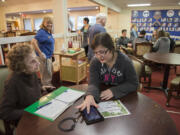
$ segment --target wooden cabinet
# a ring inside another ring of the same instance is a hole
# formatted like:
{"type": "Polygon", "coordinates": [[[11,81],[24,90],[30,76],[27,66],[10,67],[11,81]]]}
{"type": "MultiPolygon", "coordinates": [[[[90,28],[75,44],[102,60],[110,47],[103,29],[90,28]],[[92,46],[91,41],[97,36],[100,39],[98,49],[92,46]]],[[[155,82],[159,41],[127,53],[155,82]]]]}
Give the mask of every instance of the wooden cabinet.
{"type": "Polygon", "coordinates": [[[60,52],[56,52],[53,54],[58,55],[59,55],[60,72],[60,79],[63,81],[76,82],[74,83],[79,84],[79,82],[86,78],[86,65],[87,65],[85,53],[84,49],[81,49],[81,50],[75,53],[67,53],[69,52],[64,53],[60,52]]]}

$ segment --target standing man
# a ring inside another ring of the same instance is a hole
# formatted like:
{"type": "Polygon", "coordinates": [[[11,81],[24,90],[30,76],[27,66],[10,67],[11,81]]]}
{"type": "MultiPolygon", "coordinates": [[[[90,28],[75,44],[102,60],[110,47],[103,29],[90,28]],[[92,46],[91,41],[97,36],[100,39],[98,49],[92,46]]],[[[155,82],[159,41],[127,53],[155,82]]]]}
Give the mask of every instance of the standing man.
{"type": "Polygon", "coordinates": [[[96,24],[94,24],[94,25],[90,27],[89,32],[89,44],[90,46],[88,52],[88,57],[89,63],[91,59],[94,55],[94,54],[91,48],[92,42],[94,38],[95,35],[102,32],[106,32],[106,29],[104,27],[106,23],[107,17],[107,15],[103,13],[100,13],[96,15],[96,24]]]}

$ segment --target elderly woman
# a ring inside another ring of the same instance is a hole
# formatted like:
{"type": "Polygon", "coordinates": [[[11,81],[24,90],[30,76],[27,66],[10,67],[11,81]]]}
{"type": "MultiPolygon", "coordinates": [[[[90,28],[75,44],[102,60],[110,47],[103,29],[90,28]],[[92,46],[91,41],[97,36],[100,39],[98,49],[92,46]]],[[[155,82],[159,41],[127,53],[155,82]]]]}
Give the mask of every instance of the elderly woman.
{"type": "Polygon", "coordinates": [[[50,90],[50,91],[54,89],[55,88],[52,84],[51,82],[52,80],[52,58],[54,50],[54,39],[52,35],[52,28],[53,22],[51,18],[49,17],[44,17],[43,21],[40,27],[40,29],[37,33],[35,37],[32,41],[32,45],[33,44],[38,56],[39,56],[38,59],[40,63],[40,73],[41,77],[42,89],[46,91],[46,90],[50,90]]]}
{"type": "Polygon", "coordinates": [[[39,63],[34,52],[30,45],[15,45],[8,53],[7,58],[7,62],[8,68],[13,71],[12,72],[5,83],[3,97],[0,103],[0,119],[16,122],[15,123],[16,126],[21,117],[25,108],[30,105],[36,101],[40,98],[41,90],[41,88],[39,82],[37,78],[36,73],[39,69],[39,63]]]}

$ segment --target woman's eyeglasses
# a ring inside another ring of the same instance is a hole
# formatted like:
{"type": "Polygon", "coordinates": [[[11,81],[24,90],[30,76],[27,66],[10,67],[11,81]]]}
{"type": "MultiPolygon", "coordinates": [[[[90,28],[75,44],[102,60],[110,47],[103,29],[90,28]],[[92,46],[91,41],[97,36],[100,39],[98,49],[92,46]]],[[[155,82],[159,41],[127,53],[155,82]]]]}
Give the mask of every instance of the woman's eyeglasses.
{"type": "Polygon", "coordinates": [[[107,49],[105,50],[100,50],[96,52],[93,53],[97,56],[98,55],[106,55],[109,50],[107,49]]]}

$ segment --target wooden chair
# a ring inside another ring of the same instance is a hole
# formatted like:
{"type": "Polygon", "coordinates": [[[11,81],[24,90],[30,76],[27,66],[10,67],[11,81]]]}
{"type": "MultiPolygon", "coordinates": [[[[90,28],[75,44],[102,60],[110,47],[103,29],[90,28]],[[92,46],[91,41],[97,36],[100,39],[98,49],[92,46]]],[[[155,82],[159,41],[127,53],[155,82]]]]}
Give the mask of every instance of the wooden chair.
{"type": "Polygon", "coordinates": [[[139,58],[142,59],[143,59],[143,56],[144,54],[152,51],[152,45],[153,47],[152,43],[148,42],[144,42],[140,43],[135,43],[135,48],[134,55],[139,58]]]}
{"type": "MultiPolygon", "coordinates": [[[[0,133],[6,135],[13,135],[13,132],[14,128],[11,123],[11,122],[6,121],[2,120],[0,120],[0,133]]],[[[1,99],[3,95],[2,92],[3,94],[4,84],[5,80],[6,80],[9,73],[8,68],[5,66],[0,66],[0,99],[1,99]]]]}
{"type": "Polygon", "coordinates": [[[141,43],[136,43],[135,45],[135,49],[134,54],[135,56],[143,61],[144,61],[144,69],[142,75],[141,73],[141,77],[145,78],[144,79],[144,83],[148,83],[148,87],[152,86],[151,85],[151,79],[152,71],[149,65],[151,64],[147,62],[146,62],[143,57],[144,54],[152,51],[152,48],[153,44],[149,42],[143,42],[141,43]],[[146,81],[146,78],[148,78],[148,81],[146,81]]]}
{"type": "Polygon", "coordinates": [[[168,91],[168,95],[167,99],[166,106],[170,106],[169,105],[170,100],[173,95],[172,94],[173,92],[177,92],[177,96],[179,96],[180,94],[180,74],[178,75],[173,79],[171,80],[170,85],[170,89],[168,91]]]}
{"type": "MultiPolygon", "coordinates": [[[[145,63],[142,59],[139,59],[134,56],[134,58],[138,59],[139,62],[140,60],[143,65],[143,68],[139,78],[140,83],[141,81],[142,76],[144,78],[144,82],[141,83],[148,83],[148,87],[152,86],[151,85],[151,78],[152,72],[151,68],[147,65],[145,63]],[[146,81],[146,78],[148,78],[148,81],[146,81]]],[[[125,53],[126,54],[129,56],[130,56],[131,59],[133,56],[128,54],[127,50],[122,48],[121,47],[121,52],[125,53]]]]}
{"type": "MultiPolygon", "coordinates": [[[[173,54],[174,53],[180,54],[180,44],[176,44],[173,50],[173,54]]],[[[175,72],[176,74],[177,67],[175,65],[175,72]]]]}
{"type": "MultiPolygon", "coordinates": [[[[132,61],[137,75],[140,81],[141,78],[141,76],[144,66],[144,65],[143,61],[139,59],[132,55],[128,55],[129,57],[132,61]]],[[[140,82],[138,90],[141,91],[142,89],[142,85],[140,82]]]]}

